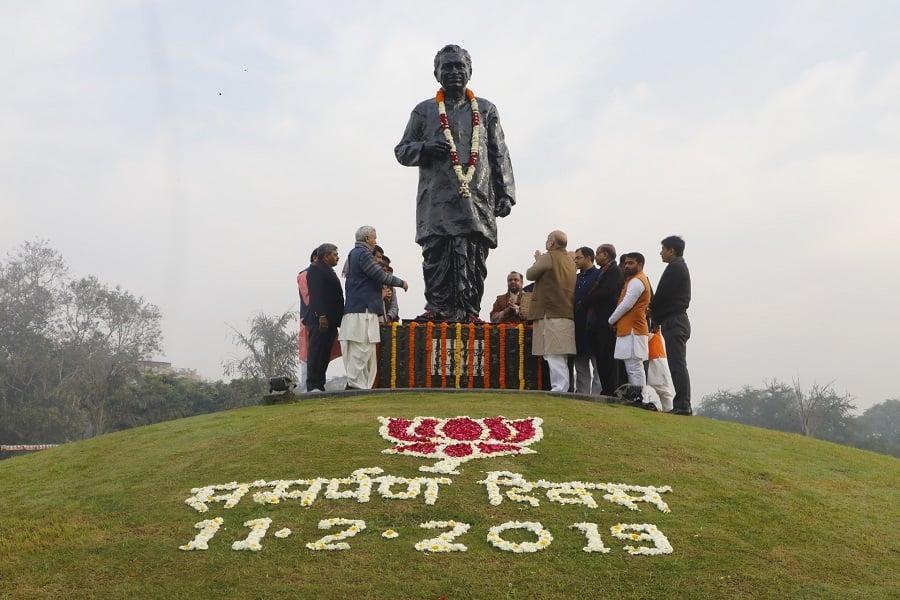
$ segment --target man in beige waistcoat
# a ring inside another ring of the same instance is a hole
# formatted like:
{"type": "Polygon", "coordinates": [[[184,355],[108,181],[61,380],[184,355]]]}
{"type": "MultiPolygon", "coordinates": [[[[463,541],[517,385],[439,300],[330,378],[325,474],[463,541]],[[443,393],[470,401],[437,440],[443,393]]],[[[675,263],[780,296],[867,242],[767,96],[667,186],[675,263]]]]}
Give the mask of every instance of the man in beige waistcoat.
{"type": "Polygon", "coordinates": [[[526,278],[535,282],[530,313],[534,323],[532,354],[543,356],[549,365],[551,391],[569,391],[569,373],[566,356],[576,354],[573,301],[576,278],[576,266],[566,251],[567,237],[563,231],[555,230],[548,235],[545,246],[546,252],[535,251],[535,262],[526,272],[526,278]]]}

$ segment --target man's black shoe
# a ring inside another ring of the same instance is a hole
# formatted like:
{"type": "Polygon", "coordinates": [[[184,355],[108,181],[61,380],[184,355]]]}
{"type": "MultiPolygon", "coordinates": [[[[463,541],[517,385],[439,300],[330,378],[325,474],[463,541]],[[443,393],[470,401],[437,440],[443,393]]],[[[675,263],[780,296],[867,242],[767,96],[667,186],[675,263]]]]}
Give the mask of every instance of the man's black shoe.
{"type": "Polygon", "coordinates": [[[652,411],[657,411],[656,406],[652,403],[645,403],[642,399],[638,399],[631,402],[627,403],[628,406],[639,408],[652,411]]]}
{"type": "Polygon", "coordinates": [[[692,409],[688,408],[674,408],[671,410],[665,412],[675,415],[692,416],[692,409]]]}

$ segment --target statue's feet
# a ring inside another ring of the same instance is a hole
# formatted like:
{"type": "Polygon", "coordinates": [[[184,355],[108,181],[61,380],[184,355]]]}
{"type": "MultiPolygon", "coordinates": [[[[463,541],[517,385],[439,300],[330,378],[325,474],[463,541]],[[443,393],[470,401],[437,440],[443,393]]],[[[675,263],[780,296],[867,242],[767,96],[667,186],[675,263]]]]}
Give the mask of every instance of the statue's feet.
{"type": "Polygon", "coordinates": [[[433,322],[441,322],[445,320],[440,314],[434,311],[428,310],[414,319],[417,321],[426,322],[430,321],[433,322]]]}
{"type": "Polygon", "coordinates": [[[484,322],[477,314],[473,314],[468,316],[468,318],[466,322],[472,324],[483,324],[484,322]]]}

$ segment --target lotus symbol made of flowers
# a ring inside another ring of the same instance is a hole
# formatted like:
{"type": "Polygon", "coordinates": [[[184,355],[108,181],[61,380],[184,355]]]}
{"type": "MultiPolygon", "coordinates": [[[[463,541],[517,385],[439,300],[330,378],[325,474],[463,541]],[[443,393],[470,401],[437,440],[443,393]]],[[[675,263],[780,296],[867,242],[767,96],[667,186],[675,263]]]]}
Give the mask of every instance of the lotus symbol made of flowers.
{"type": "Polygon", "coordinates": [[[476,458],[534,453],[528,446],[543,438],[542,418],[530,417],[519,419],[508,419],[502,416],[478,419],[464,416],[454,418],[418,417],[411,419],[392,417],[377,417],[382,424],[379,430],[380,436],[396,445],[381,452],[389,454],[404,454],[428,458],[442,459],[432,466],[419,466],[420,471],[453,474],[458,474],[457,467],[463,463],[476,458]]]}

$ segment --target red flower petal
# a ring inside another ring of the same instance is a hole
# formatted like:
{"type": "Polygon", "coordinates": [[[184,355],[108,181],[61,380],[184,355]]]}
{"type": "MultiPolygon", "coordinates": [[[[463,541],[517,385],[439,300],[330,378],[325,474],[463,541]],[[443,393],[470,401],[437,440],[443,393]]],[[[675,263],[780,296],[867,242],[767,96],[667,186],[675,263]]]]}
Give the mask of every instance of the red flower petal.
{"type": "Polygon", "coordinates": [[[480,443],[476,445],[483,454],[491,454],[505,452],[513,452],[517,453],[522,451],[522,447],[515,444],[480,443]]]}
{"type": "Polygon", "coordinates": [[[437,444],[432,442],[418,442],[410,444],[396,446],[396,452],[411,452],[425,454],[427,455],[436,453],[437,444]]]}
{"type": "Polygon", "coordinates": [[[532,419],[526,419],[524,420],[512,421],[508,423],[517,431],[515,436],[509,441],[513,443],[517,443],[525,441],[535,437],[536,431],[532,419]]]}
{"type": "Polygon", "coordinates": [[[442,429],[444,435],[452,439],[466,441],[471,441],[480,439],[483,431],[482,425],[473,419],[466,417],[459,417],[447,421],[442,429]]]}
{"type": "Polygon", "coordinates": [[[413,430],[420,440],[428,440],[434,438],[436,435],[435,430],[439,422],[437,419],[431,418],[421,419],[420,424],[413,430]]]}
{"type": "Polygon", "coordinates": [[[443,451],[443,454],[451,457],[458,458],[471,455],[473,451],[471,444],[465,443],[460,443],[446,446],[443,451]]]}

